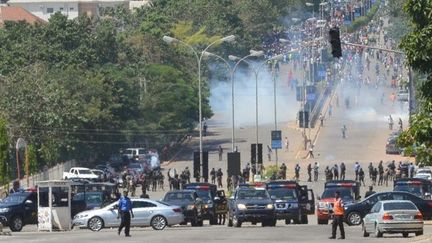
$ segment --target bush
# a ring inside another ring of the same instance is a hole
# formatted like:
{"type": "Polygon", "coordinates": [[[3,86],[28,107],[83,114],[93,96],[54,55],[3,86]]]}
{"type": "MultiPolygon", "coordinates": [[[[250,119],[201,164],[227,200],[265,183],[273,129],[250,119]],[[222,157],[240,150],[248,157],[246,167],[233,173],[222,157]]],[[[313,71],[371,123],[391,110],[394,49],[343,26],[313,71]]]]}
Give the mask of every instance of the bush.
{"type": "Polygon", "coordinates": [[[275,174],[277,175],[279,169],[278,166],[274,165],[270,165],[265,167],[265,170],[263,176],[264,174],[264,178],[262,179],[267,179],[271,178],[272,175],[275,174]]]}

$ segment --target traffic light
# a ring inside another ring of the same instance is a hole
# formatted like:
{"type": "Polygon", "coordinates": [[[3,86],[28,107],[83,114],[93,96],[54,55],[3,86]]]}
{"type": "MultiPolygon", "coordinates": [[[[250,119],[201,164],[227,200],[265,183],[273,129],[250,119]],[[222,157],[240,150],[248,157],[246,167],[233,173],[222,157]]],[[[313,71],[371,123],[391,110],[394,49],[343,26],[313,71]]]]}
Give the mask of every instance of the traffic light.
{"type": "Polygon", "coordinates": [[[240,167],[240,153],[238,152],[229,152],[227,153],[228,157],[228,166],[227,164],[228,171],[228,175],[229,177],[233,175],[237,176],[240,175],[241,172],[240,167]]]}
{"type": "Polygon", "coordinates": [[[333,57],[340,58],[342,55],[341,43],[340,38],[340,33],[339,28],[335,27],[334,27],[329,30],[329,37],[332,50],[332,53],[333,57]]]}
{"type": "Polygon", "coordinates": [[[308,128],[309,124],[309,112],[307,111],[300,110],[298,115],[299,117],[299,124],[300,128],[308,128]]]}

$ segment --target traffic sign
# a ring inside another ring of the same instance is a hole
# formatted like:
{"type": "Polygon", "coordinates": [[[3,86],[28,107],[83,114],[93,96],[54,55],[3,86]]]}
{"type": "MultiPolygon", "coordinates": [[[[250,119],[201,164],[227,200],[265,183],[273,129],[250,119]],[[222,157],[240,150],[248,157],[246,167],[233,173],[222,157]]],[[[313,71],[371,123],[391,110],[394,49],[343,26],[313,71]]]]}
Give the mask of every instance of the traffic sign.
{"type": "Polygon", "coordinates": [[[275,131],[271,131],[271,143],[272,149],[282,149],[282,140],[281,131],[279,130],[273,130],[275,131]]]}

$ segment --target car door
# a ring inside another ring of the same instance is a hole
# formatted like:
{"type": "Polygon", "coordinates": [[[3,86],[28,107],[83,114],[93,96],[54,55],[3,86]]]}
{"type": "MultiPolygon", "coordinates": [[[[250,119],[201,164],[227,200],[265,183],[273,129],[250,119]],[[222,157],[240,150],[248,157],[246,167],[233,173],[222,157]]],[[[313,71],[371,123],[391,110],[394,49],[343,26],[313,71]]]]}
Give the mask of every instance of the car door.
{"type": "Polygon", "coordinates": [[[377,202],[371,209],[369,213],[364,217],[365,226],[368,232],[373,232],[374,230],[374,225],[381,207],[382,202],[377,202]]]}
{"type": "Polygon", "coordinates": [[[315,212],[315,199],[314,194],[312,189],[308,189],[307,192],[308,190],[308,203],[306,209],[308,210],[308,214],[312,214],[312,216],[315,212]]]}
{"type": "Polygon", "coordinates": [[[26,224],[33,224],[37,223],[37,194],[35,193],[31,193],[27,198],[25,202],[24,203],[24,207],[25,215],[24,220],[26,224]],[[31,200],[31,204],[30,202],[31,200]]]}
{"type": "Polygon", "coordinates": [[[145,210],[145,202],[141,200],[133,200],[132,203],[132,209],[134,216],[135,217],[131,219],[131,226],[144,226],[145,224],[146,211],[145,210]]]}

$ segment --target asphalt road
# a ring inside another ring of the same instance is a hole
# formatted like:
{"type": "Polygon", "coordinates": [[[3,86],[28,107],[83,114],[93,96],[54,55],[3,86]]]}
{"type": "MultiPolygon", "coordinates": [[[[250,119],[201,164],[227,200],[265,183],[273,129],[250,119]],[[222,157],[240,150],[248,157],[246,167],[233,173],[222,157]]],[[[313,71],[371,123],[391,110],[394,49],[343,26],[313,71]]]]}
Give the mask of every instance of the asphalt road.
{"type": "MultiPolygon", "coordinates": [[[[341,240],[328,240],[331,233],[331,226],[305,225],[283,225],[283,221],[279,221],[277,227],[261,227],[260,225],[254,226],[246,224],[240,228],[229,228],[226,226],[210,226],[206,225],[200,228],[193,228],[189,226],[178,226],[164,229],[163,231],[155,231],[150,228],[132,228],[131,233],[132,237],[127,238],[122,235],[118,236],[115,229],[104,229],[99,232],[92,232],[88,230],[77,229],[70,232],[54,232],[50,233],[46,232],[27,232],[15,233],[11,236],[0,236],[0,241],[4,242],[8,241],[19,242],[39,242],[44,243],[53,242],[57,243],[96,242],[144,242],[159,243],[173,242],[178,243],[185,242],[189,243],[218,242],[243,242],[247,243],[256,242],[262,243],[281,242],[338,242],[341,240]]],[[[425,236],[402,238],[401,234],[393,235],[384,235],[384,237],[379,239],[372,235],[368,238],[362,238],[361,227],[345,227],[346,235],[346,240],[342,242],[377,242],[431,242],[432,226],[425,226],[425,236]]]]}

